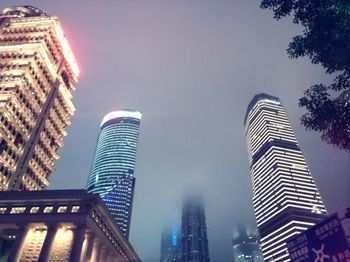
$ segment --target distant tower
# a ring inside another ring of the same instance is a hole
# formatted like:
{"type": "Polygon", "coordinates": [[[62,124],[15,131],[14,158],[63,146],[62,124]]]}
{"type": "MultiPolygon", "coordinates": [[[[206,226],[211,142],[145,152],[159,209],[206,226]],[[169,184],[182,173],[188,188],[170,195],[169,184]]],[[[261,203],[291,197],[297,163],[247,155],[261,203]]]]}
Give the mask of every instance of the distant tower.
{"type": "Polygon", "coordinates": [[[294,134],[284,108],[278,98],[264,94],[254,96],[248,107],[244,123],[249,155],[250,173],[253,189],[253,202],[256,219],[261,238],[261,246],[265,261],[289,261],[289,255],[285,243],[291,236],[296,235],[312,226],[323,219],[327,213],[319,193],[294,134]]]}
{"type": "Polygon", "coordinates": [[[206,221],[203,202],[201,198],[197,196],[192,196],[185,199],[183,206],[182,221],[182,234],[181,238],[182,250],[182,262],[210,262],[209,256],[208,243],[206,221]]]}
{"type": "Polygon", "coordinates": [[[87,185],[88,192],[97,193],[99,194],[124,234],[127,238],[129,235],[135,182],[134,172],[136,155],[138,143],[139,127],[142,114],[137,111],[119,110],[107,114],[102,120],[94,157],[87,185]]]}
{"type": "Polygon", "coordinates": [[[177,226],[172,226],[174,227],[164,229],[162,232],[161,247],[161,257],[160,262],[181,262],[181,256],[180,258],[181,252],[180,247],[178,230],[177,226]]]}
{"type": "Polygon", "coordinates": [[[233,237],[232,241],[233,245],[234,262],[262,262],[264,261],[260,247],[258,242],[259,238],[258,232],[254,231],[250,231],[247,227],[237,227],[233,233],[233,237]]]}
{"type": "Polygon", "coordinates": [[[70,119],[75,110],[72,100],[72,93],[75,89],[75,85],[78,79],[79,70],[60,23],[57,17],[50,17],[42,11],[32,6],[6,7],[0,14],[0,190],[41,190],[49,186],[49,176],[54,169],[54,161],[59,158],[58,149],[63,146],[63,137],[67,135],[66,129],[70,124],[70,119]]]}

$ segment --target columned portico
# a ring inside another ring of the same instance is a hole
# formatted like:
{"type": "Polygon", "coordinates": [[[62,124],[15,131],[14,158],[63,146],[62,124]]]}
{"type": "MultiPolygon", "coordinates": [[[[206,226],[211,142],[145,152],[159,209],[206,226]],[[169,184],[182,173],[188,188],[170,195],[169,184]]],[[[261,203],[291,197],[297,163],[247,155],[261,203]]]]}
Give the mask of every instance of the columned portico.
{"type": "Polygon", "coordinates": [[[90,232],[86,232],[85,234],[85,238],[84,245],[83,243],[84,248],[81,255],[80,262],[82,262],[91,261],[93,250],[94,239],[94,235],[90,232]]]}
{"type": "Polygon", "coordinates": [[[53,245],[53,242],[58,229],[58,225],[56,224],[51,224],[47,225],[47,232],[41,251],[39,257],[38,262],[44,262],[48,261],[52,245],[53,245]]]}
{"type": "Polygon", "coordinates": [[[78,224],[80,225],[76,225],[76,227],[74,231],[74,236],[72,249],[69,260],[71,262],[75,262],[80,261],[81,253],[85,236],[86,225],[78,224]]]}
{"type": "Polygon", "coordinates": [[[20,255],[22,250],[25,239],[30,228],[29,225],[24,225],[26,226],[21,225],[20,227],[19,225],[19,232],[16,236],[16,240],[15,240],[8,257],[8,262],[14,262],[18,261],[20,255]]]}
{"type": "Polygon", "coordinates": [[[123,262],[140,262],[139,258],[111,215],[98,195],[88,193],[84,190],[54,190],[50,191],[18,191],[0,192],[0,243],[6,241],[8,246],[0,256],[7,257],[9,262],[17,262],[23,260],[45,262],[51,261],[74,262],[110,262],[114,261],[123,262]]]}
{"type": "Polygon", "coordinates": [[[93,243],[93,250],[91,260],[91,262],[99,262],[99,261],[101,250],[102,245],[101,244],[99,240],[97,239],[95,239],[93,243]]]}

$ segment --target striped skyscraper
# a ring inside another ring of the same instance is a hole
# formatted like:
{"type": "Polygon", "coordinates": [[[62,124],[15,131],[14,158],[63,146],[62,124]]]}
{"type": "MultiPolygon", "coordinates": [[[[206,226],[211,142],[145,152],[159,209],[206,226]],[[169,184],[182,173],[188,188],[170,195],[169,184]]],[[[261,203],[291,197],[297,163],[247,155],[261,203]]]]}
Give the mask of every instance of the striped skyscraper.
{"type": "Polygon", "coordinates": [[[88,181],[87,188],[88,192],[97,193],[100,195],[125,236],[129,236],[134,191],[135,181],[134,172],[139,132],[139,127],[142,114],[137,111],[119,110],[107,114],[102,120],[94,157],[88,181]]]}
{"type": "Polygon", "coordinates": [[[253,203],[257,224],[261,237],[261,246],[265,261],[289,261],[289,255],[285,243],[290,237],[300,233],[323,219],[327,213],[325,207],[295,136],[283,106],[278,98],[264,94],[257,94],[249,104],[244,122],[249,155],[250,173],[253,189],[253,203]]]}

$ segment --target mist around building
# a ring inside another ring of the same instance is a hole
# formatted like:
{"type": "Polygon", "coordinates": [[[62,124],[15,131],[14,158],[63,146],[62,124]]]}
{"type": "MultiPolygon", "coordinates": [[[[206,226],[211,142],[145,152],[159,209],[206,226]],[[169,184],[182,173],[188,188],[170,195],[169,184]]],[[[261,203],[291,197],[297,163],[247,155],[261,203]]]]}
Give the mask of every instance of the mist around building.
{"type": "MultiPolygon", "coordinates": [[[[135,175],[135,166],[143,115],[142,108],[114,110],[102,116],[90,171],[85,189],[76,190],[45,190],[50,183],[50,175],[54,170],[55,161],[59,158],[59,148],[63,147],[63,138],[68,134],[67,129],[76,110],[73,101],[73,95],[79,79],[79,67],[58,17],[52,16],[33,6],[5,7],[0,16],[0,128],[0,200],[0,261],[124,261],[137,262],[142,260],[128,240],[132,220],[134,195],[138,185],[135,175]]],[[[342,218],[335,214],[329,214],[306,161],[283,104],[283,99],[270,94],[260,93],[253,97],[248,105],[242,126],[247,144],[252,194],[252,203],[257,225],[239,224],[234,221],[228,231],[232,231],[232,262],[285,261],[350,261],[349,243],[342,225],[350,216],[349,209],[342,218]]],[[[190,190],[182,199],[181,218],[174,218],[178,223],[165,225],[161,235],[159,253],[161,262],[210,262],[210,239],[207,226],[206,205],[200,190],[190,190]]]]}

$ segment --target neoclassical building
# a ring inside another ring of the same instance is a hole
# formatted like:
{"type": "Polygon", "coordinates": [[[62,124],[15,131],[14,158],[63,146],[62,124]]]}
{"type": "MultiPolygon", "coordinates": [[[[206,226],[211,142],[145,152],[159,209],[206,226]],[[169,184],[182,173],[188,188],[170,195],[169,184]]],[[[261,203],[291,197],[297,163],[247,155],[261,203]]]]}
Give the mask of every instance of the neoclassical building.
{"type": "Polygon", "coordinates": [[[84,190],[49,190],[45,191],[20,191],[0,192],[0,260],[12,262],[19,261],[38,261],[42,262],[51,261],[94,262],[114,261],[119,262],[137,262],[141,261],[106,208],[99,195],[88,193],[84,190]]]}

